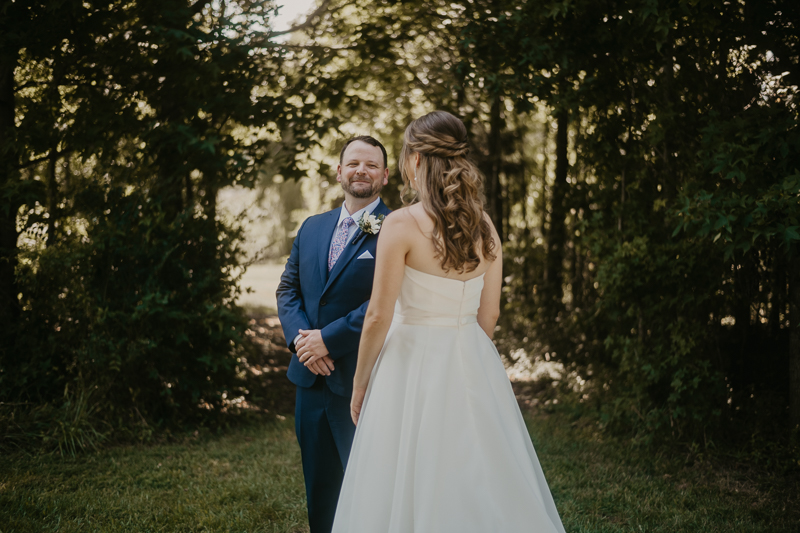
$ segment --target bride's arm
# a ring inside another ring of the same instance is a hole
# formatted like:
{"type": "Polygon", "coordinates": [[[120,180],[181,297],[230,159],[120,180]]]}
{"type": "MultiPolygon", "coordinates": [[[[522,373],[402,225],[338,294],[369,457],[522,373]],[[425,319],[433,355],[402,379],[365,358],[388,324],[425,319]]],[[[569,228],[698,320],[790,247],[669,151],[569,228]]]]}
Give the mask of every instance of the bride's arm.
{"type": "Polygon", "coordinates": [[[491,264],[484,277],[484,286],[481,295],[477,319],[479,325],[491,340],[493,337],[494,330],[500,313],[500,304],[502,284],[502,249],[499,237],[488,215],[484,215],[492,230],[495,245],[494,252],[496,256],[495,260],[491,264]]]}
{"type": "Polygon", "coordinates": [[[351,403],[351,414],[356,424],[371,373],[384,342],[393,317],[395,303],[399,295],[404,274],[406,256],[410,247],[404,222],[408,215],[403,211],[395,211],[385,219],[380,230],[376,253],[376,265],[370,302],[365,317],[359,347],[357,364],[353,387],[353,397],[351,403]]]}

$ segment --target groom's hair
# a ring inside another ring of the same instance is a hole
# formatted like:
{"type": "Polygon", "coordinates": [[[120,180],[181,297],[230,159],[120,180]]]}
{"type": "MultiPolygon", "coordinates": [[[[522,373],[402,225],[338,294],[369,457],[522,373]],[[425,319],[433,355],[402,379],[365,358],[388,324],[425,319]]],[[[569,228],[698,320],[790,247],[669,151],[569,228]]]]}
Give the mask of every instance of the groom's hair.
{"type": "Polygon", "coordinates": [[[361,135],[349,139],[345,142],[340,152],[340,166],[343,161],[343,156],[347,147],[353,142],[360,141],[376,147],[380,148],[383,155],[384,168],[388,168],[388,159],[387,152],[385,148],[378,140],[371,136],[367,135],[361,135]]]}

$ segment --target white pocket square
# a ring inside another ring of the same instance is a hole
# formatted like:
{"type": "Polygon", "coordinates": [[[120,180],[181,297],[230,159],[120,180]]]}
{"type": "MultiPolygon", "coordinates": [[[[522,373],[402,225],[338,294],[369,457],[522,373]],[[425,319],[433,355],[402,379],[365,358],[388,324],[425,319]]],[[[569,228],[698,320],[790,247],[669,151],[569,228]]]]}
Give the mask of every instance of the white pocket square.
{"type": "Polygon", "coordinates": [[[358,255],[357,259],[374,259],[374,258],[371,253],[367,250],[359,256],[358,255]]]}

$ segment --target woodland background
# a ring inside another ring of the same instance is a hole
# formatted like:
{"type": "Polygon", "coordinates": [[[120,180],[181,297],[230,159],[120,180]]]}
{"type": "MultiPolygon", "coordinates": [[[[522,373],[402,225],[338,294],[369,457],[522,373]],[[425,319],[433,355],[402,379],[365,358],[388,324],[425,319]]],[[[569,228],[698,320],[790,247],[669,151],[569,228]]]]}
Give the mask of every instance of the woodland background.
{"type": "Polygon", "coordinates": [[[470,132],[474,155],[486,177],[487,207],[504,242],[506,297],[496,344],[511,364],[521,358],[564,365],[556,387],[564,400],[603,429],[645,443],[672,439],[702,449],[737,447],[780,469],[797,472],[800,446],[800,133],[798,126],[800,3],[793,0],[534,0],[320,1],[306,20],[285,33],[270,28],[276,5],[265,0],[198,0],[42,1],[10,0],[0,6],[0,446],[7,450],[39,446],[73,453],[108,443],[151,439],[156,434],[200,424],[225,423],[250,405],[244,370],[250,349],[245,311],[235,304],[242,265],[285,256],[300,220],[339,202],[334,170],[340,141],[353,133],[369,133],[383,140],[390,152],[391,181],[384,197],[392,208],[402,206],[396,161],[406,124],[427,111],[443,108],[463,118],[470,132]],[[242,247],[247,220],[222,216],[216,199],[228,187],[255,189],[271,213],[269,245],[253,255],[242,247]]]}

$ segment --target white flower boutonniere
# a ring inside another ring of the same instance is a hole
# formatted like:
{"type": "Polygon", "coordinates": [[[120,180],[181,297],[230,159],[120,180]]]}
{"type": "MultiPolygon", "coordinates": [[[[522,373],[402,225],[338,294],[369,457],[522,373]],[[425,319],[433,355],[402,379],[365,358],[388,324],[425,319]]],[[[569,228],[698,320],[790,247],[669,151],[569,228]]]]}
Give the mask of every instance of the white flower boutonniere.
{"type": "Polygon", "coordinates": [[[376,235],[380,230],[383,221],[386,215],[380,214],[377,216],[364,212],[358,222],[358,226],[364,234],[376,235]]]}

